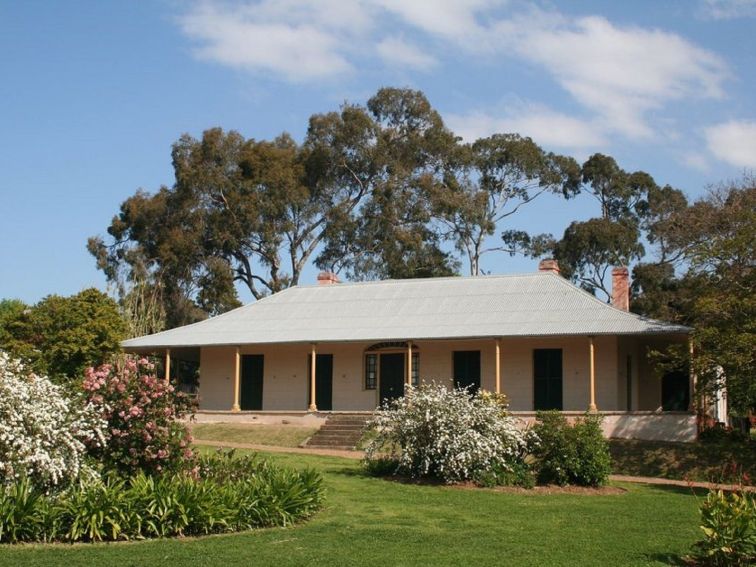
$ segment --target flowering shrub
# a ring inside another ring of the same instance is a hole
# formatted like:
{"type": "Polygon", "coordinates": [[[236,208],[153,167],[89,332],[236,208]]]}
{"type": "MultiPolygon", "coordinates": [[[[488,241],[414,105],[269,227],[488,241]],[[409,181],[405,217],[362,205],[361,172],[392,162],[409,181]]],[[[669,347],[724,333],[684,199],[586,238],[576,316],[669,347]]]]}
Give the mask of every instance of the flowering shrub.
{"type": "Polygon", "coordinates": [[[106,423],[99,417],[95,408],[89,402],[85,405],[69,398],[61,387],[53,384],[46,377],[38,376],[28,370],[18,361],[13,360],[5,353],[0,350],[0,480],[4,486],[23,480],[43,490],[67,485],[81,477],[96,474],[83,463],[88,447],[103,447],[106,440],[105,431],[106,423]]]}
{"type": "Polygon", "coordinates": [[[506,416],[498,398],[482,393],[471,396],[466,390],[452,390],[438,383],[422,384],[419,388],[410,388],[406,396],[390,402],[387,407],[377,411],[368,427],[375,431],[375,436],[366,447],[366,466],[370,471],[380,464],[383,470],[386,462],[395,462],[394,472],[415,477],[434,477],[449,483],[475,479],[488,470],[512,471],[523,462],[528,435],[521,430],[513,418],[506,416]]]}
{"type": "Polygon", "coordinates": [[[170,383],[156,377],[153,364],[144,358],[138,359],[126,357],[117,365],[106,364],[96,368],[87,369],[83,386],[90,403],[98,407],[107,423],[110,440],[107,446],[99,455],[106,467],[114,468],[124,473],[131,473],[142,470],[148,473],[159,473],[183,469],[194,459],[194,453],[190,446],[191,438],[184,424],[177,420],[193,412],[193,401],[186,394],[176,391],[170,383]]]}

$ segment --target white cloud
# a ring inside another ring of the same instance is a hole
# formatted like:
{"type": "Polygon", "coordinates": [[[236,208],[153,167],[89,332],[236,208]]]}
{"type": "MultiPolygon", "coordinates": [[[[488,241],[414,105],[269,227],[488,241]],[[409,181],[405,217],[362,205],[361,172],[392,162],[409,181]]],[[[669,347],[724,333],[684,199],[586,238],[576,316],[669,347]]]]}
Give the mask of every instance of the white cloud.
{"type": "Polygon", "coordinates": [[[597,124],[561,113],[538,104],[519,104],[501,113],[477,111],[466,114],[445,114],[445,121],[453,131],[467,141],[471,142],[478,138],[488,136],[494,133],[516,133],[530,137],[539,144],[551,148],[576,150],[597,149],[607,145],[608,141],[597,124]]]}
{"type": "Polygon", "coordinates": [[[527,21],[512,20],[499,27],[503,36],[522,57],[544,67],[560,85],[585,107],[599,115],[608,127],[630,138],[643,138],[652,136],[653,129],[647,117],[649,110],[661,108],[670,101],[699,96],[716,98],[723,96],[722,83],[727,74],[725,64],[714,54],[690,43],[676,34],[633,27],[620,28],[601,17],[588,17],[570,21],[534,12],[535,25],[528,25],[527,21]]]}
{"type": "Polygon", "coordinates": [[[709,160],[703,152],[693,151],[692,152],[684,153],[680,156],[680,162],[690,168],[702,172],[706,172],[710,171],[710,167],[709,160]]]}
{"type": "Polygon", "coordinates": [[[421,70],[428,70],[438,64],[437,60],[433,57],[423,52],[416,46],[407,42],[400,38],[396,37],[389,37],[379,42],[377,46],[377,52],[383,60],[389,64],[421,70]]]}
{"type": "MultiPolygon", "coordinates": [[[[247,70],[274,72],[293,82],[324,78],[345,73],[352,69],[352,65],[342,53],[343,49],[338,31],[348,24],[347,19],[335,17],[327,21],[326,15],[339,11],[329,10],[334,2],[324,2],[322,10],[309,3],[295,2],[265,2],[254,5],[223,6],[208,2],[196,5],[179,19],[182,30],[185,34],[200,43],[195,53],[201,58],[210,60],[232,67],[247,70]]],[[[357,18],[357,25],[366,25],[357,18]]]]}
{"type": "Polygon", "coordinates": [[[756,121],[742,121],[732,120],[704,129],[708,148],[717,158],[734,166],[745,168],[756,168],[756,121]]]}
{"type": "Polygon", "coordinates": [[[661,139],[675,124],[661,125],[655,116],[677,101],[699,98],[721,98],[728,70],[720,57],[672,32],[634,26],[619,26],[600,16],[573,18],[553,10],[543,10],[533,5],[496,0],[271,0],[221,5],[220,0],[206,0],[193,6],[179,19],[183,32],[198,43],[197,56],[231,67],[280,76],[291,82],[316,81],[358,72],[366,60],[382,60],[388,69],[403,67],[426,71],[439,66],[438,53],[442,50],[469,65],[469,58],[490,61],[499,58],[520,60],[544,71],[591,116],[587,121],[536,108],[520,114],[519,122],[509,113],[506,124],[527,127],[534,132],[541,132],[562,147],[588,147],[611,133],[633,140],[661,139]],[[545,125],[547,118],[555,121],[553,128],[545,125]]]}
{"type": "Polygon", "coordinates": [[[700,12],[705,18],[717,20],[756,17],[756,0],[702,0],[700,8],[700,12]]]}
{"type": "Polygon", "coordinates": [[[496,6],[505,3],[501,0],[372,0],[375,4],[394,14],[408,24],[428,33],[448,37],[462,38],[479,33],[482,29],[477,20],[477,14],[496,6]]]}

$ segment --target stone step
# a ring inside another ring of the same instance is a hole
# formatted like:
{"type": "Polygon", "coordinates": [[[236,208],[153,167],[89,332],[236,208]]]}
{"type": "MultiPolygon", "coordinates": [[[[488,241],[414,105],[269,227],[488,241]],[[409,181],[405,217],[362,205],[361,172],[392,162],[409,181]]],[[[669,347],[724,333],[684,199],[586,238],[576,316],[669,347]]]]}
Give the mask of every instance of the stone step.
{"type": "Polygon", "coordinates": [[[339,414],[335,415],[330,415],[321,427],[306,443],[306,447],[309,447],[348,450],[354,449],[355,445],[361,440],[365,427],[371,416],[367,415],[339,414]]]}
{"type": "Polygon", "coordinates": [[[347,425],[335,424],[326,424],[321,427],[320,431],[326,430],[326,431],[330,430],[339,431],[351,431],[360,432],[364,430],[364,427],[360,426],[347,425]]]}
{"type": "Polygon", "coordinates": [[[323,441],[339,441],[345,443],[358,442],[360,438],[359,436],[333,435],[320,435],[311,437],[312,442],[316,443],[323,441]]]}

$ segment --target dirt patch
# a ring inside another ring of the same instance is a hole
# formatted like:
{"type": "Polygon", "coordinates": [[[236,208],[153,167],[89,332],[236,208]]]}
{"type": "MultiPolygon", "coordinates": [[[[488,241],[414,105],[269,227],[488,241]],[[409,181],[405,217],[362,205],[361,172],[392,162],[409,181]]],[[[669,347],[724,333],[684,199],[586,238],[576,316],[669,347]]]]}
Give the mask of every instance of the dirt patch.
{"type": "Polygon", "coordinates": [[[422,479],[399,476],[384,476],[384,480],[405,484],[447,487],[460,490],[483,490],[496,492],[522,494],[541,494],[545,495],[558,494],[589,495],[603,496],[624,494],[628,491],[624,488],[613,486],[594,487],[548,485],[529,488],[513,486],[502,486],[489,488],[480,486],[472,482],[464,482],[452,484],[446,484],[436,479],[422,479]]]}
{"type": "MultiPolygon", "coordinates": [[[[626,489],[614,486],[593,487],[573,486],[546,485],[544,486],[536,486],[532,488],[528,488],[513,486],[505,486],[489,488],[484,489],[496,492],[523,494],[541,494],[546,495],[561,494],[582,495],[595,496],[618,495],[626,493],[626,489]]],[[[473,490],[482,488],[472,483],[461,483],[451,486],[456,488],[473,490]]]]}

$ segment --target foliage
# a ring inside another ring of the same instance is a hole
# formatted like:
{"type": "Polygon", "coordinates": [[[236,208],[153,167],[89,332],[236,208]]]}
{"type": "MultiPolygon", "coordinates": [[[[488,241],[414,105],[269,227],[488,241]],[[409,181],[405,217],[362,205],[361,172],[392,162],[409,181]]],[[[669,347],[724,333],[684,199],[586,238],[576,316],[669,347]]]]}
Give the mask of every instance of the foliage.
{"type": "MultiPolygon", "coordinates": [[[[691,337],[694,347],[693,369],[698,379],[698,395],[708,395],[726,382],[728,401],[731,411],[744,415],[756,406],[756,382],[753,378],[756,356],[753,345],[756,341],[756,278],[754,269],[756,221],[756,179],[747,175],[741,180],[714,188],[709,195],[686,207],[679,205],[654,227],[652,237],[663,244],[657,262],[636,270],[635,277],[641,276],[634,289],[636,297],[631,307],[643,315],[668,318],[694,327],[691,337]],[[675,278],[675,267],[682,273],[675,278]]],[[[682,362],[689,357],[686,349],[665,354],[682,362]]]]}
{"type": "Polygon", "coordinates": [[[24,481],[6,487],[0,495],[0,541],[13,543],[24,541],[108,541],[228,532],[268,526],[285,526],[309,516],[321,506],[323,499],[322,476],[313,470],[297,471],[276,466],[256,457],[234,457],[232,453],[202,458],[201,474],[198,478],[185,474],[150,476],[141,471],[128,479],[110,475],[101,482],[72,488],[54,495],[47,495],[24,481]]]}
{"type": "Polygon", "coordinates": [[[144,308],[156,296],[165,310],[165,326],[173,327],[229,310],[239,304],[235,286],[239,285],[257,299],[298,283],[303,269],[312,262],[320,269],[342,272],[350,279],[429,277],[455,275],[461,263],[453,248],[462,253],[473,274],[479,274],[482,254],[498,251],[514,252],[510,246],[486,246],[486,241],[504,220],[510,221],[520,208],[544,193],[568,197],[580,190],[580,168],[574,159],[546,152],[530,139],[513,134],[497,134],[466,145],[450,130],[422,92],[410,89],[382,88],[363,105],[344,104],[338,111],[312,115],[304,140],[300,144],[285,133],[271,140],[246,139],[237,132],[215,128],[205,131],[199,140],[185,134],[172,147],[175,183],[151,193],[139,191],[122,203],[105,236],[90,237],[87,247],[110,283],[114,285],[130,318],[142,323],[144,308]]]}
{"type": "Polygon", "coordinates": [[[523,207],[545,193],[571,197],[578,192],[580,184],[580,169],[574,159],[546,152],[530,139],[514,134],[495,134],[457,148],[457,159],[448,164],[445,181],[434,185],[431,196],[435,213],[446,233],[469,263],[470,275],[480,275],[481,269],[480,262],[484,254],[497,251],[514,252],[511,248],[485,245],[488,238],[523,207]]]}
{"type": "Polygon", "coordinates": [[[102,363],[121,349],[119,343],[124,337],[127,328],[119,313],[117,304],[105,294],[94,288],[89,288],[69,297],[50,295],[29,309],[14,310],[14,314],[7,319],[0,334],[0,346],[15,357],[23,360],[38,373],[47,375],[57,383],[66,383],[79,378],[86,367],[102,363]]]}
{"type": "Polygon", "coordinates": [[[94,407],[68,397],[60,386],[53,384],[45,377],[36,375],[27,369],[18,361],[10,359],[6,353],[0,351],[0,485],[11,485],[17,482],[23,482],[42,490],[64,487],[82,478],[91,478],[96,473],[85,464],[85,458],[88,447],[102,447],[105,443],[105,422],[100,419],[94,407]]]}
{"type": "Polygon", "coordinates": [[[107,469],[113,468],[125,474],[132,474],[140,470],[150,473],[163,473],[180,470],[189,467],[194,458],[194,453],[190,447],[191,438],[184,423],[178,421],[193,412],[194,402],[191,397],[177,390],[169,383],[155,376],[154,364],[143,358],[125,357],[115,365],[106,364],[99,367],[87,369],[83,385],[88,401],[99,410],[106,423],[111,440],[97,454],[107,469]]]}
{"type": "Polygon", "coordinates": [[[726,483],[742,482],[748,484],[756,483],[756,445],[754,441],[739,441],[733,436],[728,434],[725,438],[715,441],[710,439],[696,443],[679,443],[646,441],[623,439],[613,439],[609,441],[612,460],[612,471],[616,474],[726,483]]]}
{"type": "Polygon", "coordinates": [[[451,390],[441,384],[432,383],[413,388],[403,397],[392,401],[385,407],[377,411],[369,427],[377,432],[366,448],[366,462],[388,457],[397,461],[397,473],[415,477],[431,477],[450,483],[473,479],[477,474],[491,469],[495,465],[510,470],[515,463],[522,461],[527,440],[514,419],[503,414],[499,405],[488,398],[476,394],[472,396],[465,390],[451,390]]]}
{"type": "Polygon", "coordinates": [[[314,519],[286,529],[264,529],[220,537],[172,538],[122,545],[5,545],[0,551],[0,567],[57,567],[61,565],[100,567],[119,565],[274,565],[282,567],[309,565],[395,565],[399,557],[406,566],[510,565],[608,565],[619,567],[670,563],[671,559],[688,551],[699,535],[697,497],[685,490],[664,490],[643,484],[623,485],[627,490],[621,494],[495,492],[486,490],[462,490],[424,484],[412,485],[379,481],[360,473],[360,462],[354,459],[293,453],[271,453],[265,457],[278,465],[299,469],[314,468],[322,474],[328,491],[327,504],[314,519]]]}
{"type": "Polygon", "coordinates": [[[611,471],[611,460],[607,441],[603,436],[601,428],[601,419],[599,415],[587,414],[583,417],[576,419],[574,425],[569,425],[565,416],[556,410],[537,413],[537,421],[533,428],[537,441],[531,444],[530,451],[535,458],[539,483],[553,483],[561,485],[572,484],[587,486],[600,486],[605,484],[611,471]]]}
{"type": "Polygon", "coordinates": [[[721,566],[742,566],[751,565],[756,559],[756,494],[745,491],[737,491],[726,493],[721,490],[711,490],[700,507],[701,523],[704,538],[695,544],[695,558],[704,565],[721,566]]]}
{"type": "Polygon", "coordinates": [[[499,463],[494,463],[488,470],[480,471],[475,474],[473,478],[476,484],[483,487],[492,488],[498,486],[517,486],[530,489],[535,487],[536,483],[536,478],[533,469],[525,461],[517,461],[508,466],[503,466],[499,463]]]}
{"type": "Polygon", "coordinates": [[[609,270],[615,266],[626,266],[642,258],[645,253],[641,240],[642,232],[663,216],[660,205],[652,212],[649,202],[657,205],[667,202],[667,198],[680,196],[684,199],[681,192],[668,187],[660,190],[651,176],[642,171],[628,172],[620,168],[612,157],[596,153],[582,164],[581,175],[585,191],[600,204],[600,216],[583,221],[573,221],[566,229],[560,240],[548,234],[532,236],[512,230],[502,236],[516,250],[532,256],[547,256],[555,258],[559,263],[562,274],[593,294],[601,292],[607,299],[611,297],[611,290],[607,285],[609,270]]]}

